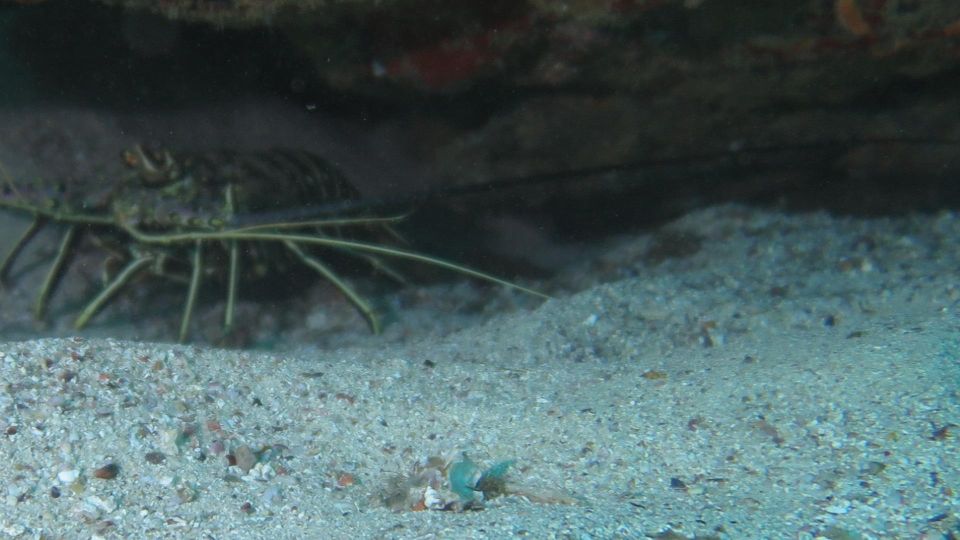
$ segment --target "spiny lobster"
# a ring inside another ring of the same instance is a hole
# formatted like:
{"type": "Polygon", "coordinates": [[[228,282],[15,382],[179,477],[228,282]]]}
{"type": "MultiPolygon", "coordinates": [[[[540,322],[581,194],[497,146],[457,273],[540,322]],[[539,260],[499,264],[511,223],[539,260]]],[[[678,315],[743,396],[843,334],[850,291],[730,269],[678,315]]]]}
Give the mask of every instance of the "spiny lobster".
{"type": "Polygon", "coordinates": [[[326,218],[288,218],[245,225],[237,216],[258,215],[296,216],[296,208],[313,205],[332,205],[359,200],[360,194],[331,163],[304,151],[276,150],[248,153],[217,151],[190,154],[138,145],[121,153],[127,175],[78,190],[53,182],[15,182],[4,169],[0,206],[30,214],[34,220],[0,263],[0,280],[5,281],[19,254],[46,224],[61,223],[64,229],[58,249],[37,296],[33,312],[41,320],[82,236],[88,236],[108,252],[108,260],[121,263],[119,271],[108,272],[104,287],[87,303],[73,324],[80,329],[136,276],[146,274],[186,283],[187,291],[178,335],[181,342],[187,339],[201,281],[211,276],[224,277],[226,284],[225,330],[234,326],[234,311],[244,262],[260,276],[278,276],[293,260],[311,269],[338,288],[367,320],[374,334],[381,331],[381,322],[372,305],[321,259],[319,251],[330,249],[366,259],[373,267],[389,276],[400,278],[380,257],[406,259],[435,266],[542,297],[543,293],[462,265],[378,241],[388,237],[398,237],[392,227],[404,215],[364,215],[361,204],[347,204],[341,212],[326,218]]]}

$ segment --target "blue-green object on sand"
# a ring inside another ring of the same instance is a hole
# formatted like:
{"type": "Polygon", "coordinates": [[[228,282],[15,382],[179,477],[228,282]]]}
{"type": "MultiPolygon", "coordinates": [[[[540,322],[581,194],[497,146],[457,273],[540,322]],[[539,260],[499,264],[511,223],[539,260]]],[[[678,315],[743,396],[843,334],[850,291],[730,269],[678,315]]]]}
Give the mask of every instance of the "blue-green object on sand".
{"type": "Polygon", "coordinates": [[[499,461],[481,473],[479,466],[464,453],[462,459],[451,464],[448,473],[448,480],[450,484],[450,489],[460,497],[463,502],[474,501],[477,497],[477,492],[482,492],[485,498],[490,498],[503,493],[505,484],[505,476],[515,460],[499,461]]]}

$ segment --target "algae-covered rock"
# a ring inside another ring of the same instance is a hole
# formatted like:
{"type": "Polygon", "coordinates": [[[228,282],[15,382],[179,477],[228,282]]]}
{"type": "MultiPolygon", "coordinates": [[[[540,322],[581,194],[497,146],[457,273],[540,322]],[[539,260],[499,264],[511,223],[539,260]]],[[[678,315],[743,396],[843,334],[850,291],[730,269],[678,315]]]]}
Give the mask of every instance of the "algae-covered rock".
{"type": "MultiPolygon", "coordinates": [[[[76,88],[109,103],[153,103],[228,97],[238,89],[279,91],[291,101],[333,109],[343,102],[393,115],[384,122],[418,156],[430,156],[424,168],[435,184],[481,182],[497,178],[664,158],[674,159],[750,148],[900,137],[956,138],[960,129],[952,119],[959,107],[943,88],[955,83],[959,60],[955,52],[960,33],[960,2],[945,0],[906,3],[859,0],[771,0],[757,3],[737,0],[466,0],[82,0],[40,3],[51,13],[16,24],[8,22],[11,66],[33,66],[24,78],[44,91],[76,88]],[[83,20],[81,10],[100,10],[83,20]]],[[[878,148],[838,154],[819,161],[791,155],[780,163],[792,171],[861,170],[893,155],[924,162],[924,170],[936,172],[941,156],[916,160],[916,149],[878,148]]]]}
{"type": "MultiPolygon", "coordinates": [[[[310,0],[185,0],[100,0],[105,4],[121,6],[125,8],[145,10],[164,15],[168,19],[192,22],[208,22],[224,27],[246,27],[272,24],[278,17],[289,16],[298,16],[304,13],[320,12],[320,8],[335,6],[339,4],[370,4],[374,2],[359,0],[338,0],[332,1],[310,0]]],[[[377,4],[390,3],[386,1],[377,4]]]]}

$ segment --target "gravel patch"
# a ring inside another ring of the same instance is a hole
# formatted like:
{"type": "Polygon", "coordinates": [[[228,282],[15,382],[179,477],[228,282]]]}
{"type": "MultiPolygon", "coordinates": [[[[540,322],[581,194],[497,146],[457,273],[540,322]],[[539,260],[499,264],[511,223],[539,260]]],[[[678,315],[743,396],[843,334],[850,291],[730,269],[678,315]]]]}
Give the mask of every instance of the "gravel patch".
{"type": "MultiPolygon", "coordinates": [[[[549,287],[582,291],[528,309],[501,296],[471,323],[430,332],[428,310],[416,310],[402,337],[348,340],[333,348],[296,340],[305,330],[285,327],[276,332],[289,347],[266,352],[164,344],[90,335],[0,342],[0,535],[13,538],[176,537],[211,538],[950,538],[959,534],[960,339],[958,333],[960,219],[954,214],[878,220],[840,219],[821,214],[791,216],[726,205],[694,213],[652,234],[620,239],[601,256],[568,270],[549,287]],[[481,469],[510,459],[508,494],[483,501],[481,510],[392,509],[383,501],[397,481],[434,455],[449,465],[465,454],[481,469]]],[[[480,293],[457,286],[436,293],[441,303],[480,293]]],[[[5,293],[4,319],[10,318],[21,292],[5,293]]]]}

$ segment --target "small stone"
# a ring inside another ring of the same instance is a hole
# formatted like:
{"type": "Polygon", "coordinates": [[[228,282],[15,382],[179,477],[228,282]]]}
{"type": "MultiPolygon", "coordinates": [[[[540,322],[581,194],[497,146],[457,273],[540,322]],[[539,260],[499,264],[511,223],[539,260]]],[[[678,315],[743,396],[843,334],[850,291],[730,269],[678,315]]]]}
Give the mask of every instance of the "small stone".
{"type": "Polygon", "coordinates": [[[109,463],[93,471],[93,476],[99,479],[114,479],[118,474],[120,469],[118,465],[114,463],[109,463]]]}
{"type": "Polygon", "coordinates": [[[176,495],[179,503],[184,504],[195,501],[197,497],[197,491],[191,487],[187,486],[181,486],[176,491],[176,495]]]}
{"type": "Polygon", "coordinates": [[[828,506],[824,508],[828,513],[836,515],[840,515],[848,513],[851,509],[852,505],[849,501],[842,499],[838,499],[828,506]]]}
{"type": "Polygon", "coordinates": [[[2,532],[7,536],[13,538],[21,536],[25,534],[27,530],[25,526],[20,524],[13,524],[9,525],[4,525],[0,528],[0,532],[2,532]]]}
{"type": "Polygon", "coordinates": [[[85,503],[86,503],[94,507],[101,512],[110,513],[117,509],[117,505],[115,501],[109,498],[104,498],[96,496],[90,496],[85,499],[85,503]]]}
{"type": "Polygon", "coordinates": [[[255,465],[257,461],[257,458],[253,450],[248,445],[243,445],[234,450],[233,455],[236,461],[235,465],[242,471],[245,473],[249,472],[255,465]]]}
{"type": "Polygon", "coordinates": [[[161,452],[149,452],[144,456],[147,462],[155,465],[163,463],[165,460],[165,455],[161,452]]]}
{"type": "Polygon", "coordinates": [[[178,442],[180,433],[178,430],[172,429],[168,429],[160,431],[160,447],[164,454],[171,455],[179,455],[180,449],[178,442]]]}
{"type": "Polygon", "coordinates": [[[347,472],[340,472],[337,477],[337,486],[341,488],[345,488],[351,486],[355,483],[355,478],[351,473],[347,472]]]}
{"type": "Polygon", "coordinates": [[[64,484],[69,484],[75,482],[79,476],[79,471],[75,469],[69,469],[67,470],[63,470],[58,473],[57,477],[60,482],[64,484]]]}
{"type": "Polygon", "coordinates": [[[281,496],[281,492],[279,487],[275,486],[270,486],[264,493],[261,498],[262,501],[265,506],[272,506],[279,503],[281,496]]]}
{"type": "Polygon", "coordinates": [[[246,481],[266,481],[276,476],[276,472],[271,465],[264,463],[256,463],[253,468],[250,469],[242,479],[246,481]]]}
{"type": "Polygon", "coordinates": [[[223,442],[219,440],[214,440],[210,445],[209,450],[211,454],[218,455],[223,454],[225,450],[225,446],[223,442]]]}

